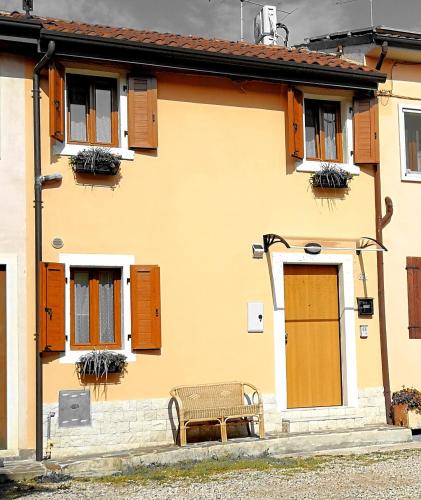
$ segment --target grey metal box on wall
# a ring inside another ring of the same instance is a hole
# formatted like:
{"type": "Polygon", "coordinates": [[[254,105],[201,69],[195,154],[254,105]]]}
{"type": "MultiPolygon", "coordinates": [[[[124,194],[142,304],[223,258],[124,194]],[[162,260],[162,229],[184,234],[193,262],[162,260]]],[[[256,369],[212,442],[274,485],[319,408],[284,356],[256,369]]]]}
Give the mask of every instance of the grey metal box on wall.
{"type": "Polygon", "coordinates": [[[59,427],[72,427],[87,426],[91,425],[91,414],[90,391],[80,390],[64,390],[59,392],[59,417],[58,419],[59,427]]]}

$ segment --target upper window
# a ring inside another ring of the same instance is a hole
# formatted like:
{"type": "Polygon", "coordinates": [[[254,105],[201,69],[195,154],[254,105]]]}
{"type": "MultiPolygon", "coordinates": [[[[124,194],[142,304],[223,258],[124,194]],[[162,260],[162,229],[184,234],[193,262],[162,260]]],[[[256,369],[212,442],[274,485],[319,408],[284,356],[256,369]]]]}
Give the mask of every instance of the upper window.
{"type": "Polygon", "coordinates": [[[90,144],[113,147],[118,146],[118,119],[117,96],[117,79],[67,74],[67,143],[90,144]]]}
{"type": "Polygon", "coordinates": [[[100,269],[90,268],[85,269],[77,268],[71,268],[71,348],[76,349],[99,348],[121,348],[121,270],[105,268],[100,269]]]}
{"type": "Polygon", "coordinates": [[[405,149],[406,171],[409,173],[421,173],[421,113],[417,112],[404,111],[404,123],[405,145],[405,149]]]}
{"type": "Polygon", "coordinates": [[[342,137],[340,111],[340,102],[309,99],[305,99],[305,136],[306,160],[331,161],[342,162],[342,137]]]}

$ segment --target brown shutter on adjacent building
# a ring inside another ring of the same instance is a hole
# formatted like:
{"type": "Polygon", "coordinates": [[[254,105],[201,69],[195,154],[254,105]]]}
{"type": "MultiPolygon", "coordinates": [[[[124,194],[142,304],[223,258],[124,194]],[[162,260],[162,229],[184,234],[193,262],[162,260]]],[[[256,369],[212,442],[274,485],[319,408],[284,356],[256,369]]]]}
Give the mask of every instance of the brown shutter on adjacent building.
{"type": "Polygon", "coordinates": [[[65,275],[64,264],[42,262],[40,265],[40,299],[39,303],[40,327],[40,341],[39,345],[40,351],[50,351],[61,352],[65,350],[65,275]]]}
{"type": "Polygon", "coordinates": [[[128,104],[128,142],[130,148],[147,148],[152,149],[158,147],[157,120],[157,82],[156,78],[150,77],[129,77],[128,104]]]}
{"type": "Polygon", "coordinates": [[[49,93],[50,115],[50,136],[62,142],[64,141],[65,129],[65,99],[64,95],[65,79],[65,74],[64,67],[55,61],[49,68],[49,93]]]}
{"type": "Polygon", "coordinates": [[[409,328],[409,338],[421,339],[421,257],[407,257],[407,265],[408,297],[409,328]]]}
{"type": "Polygon", "coordinates": [[[145,349],[161,349],[160,304],[160,268],[155,265],[151,266],[141,265],[132,265],[131,270],[130,284],[131,286],[131,313],[132,331],[131,335],[132,349],[136,350],[145,349]]]}
{"type": "Polygon", "coordinates": [[[288,93],[288,145],[289,155],[298,159],[304,159],[304,141],[303,118],[303,93],[299,90],[289,86],[288,93]]]}
{"type": "Polygon", "coordinates": [[[370,164],[379,162],[378,126],[378,107],[377,98],[359,98],[354,100],[353,111],[354,146],[354,164],[370,164]]]}

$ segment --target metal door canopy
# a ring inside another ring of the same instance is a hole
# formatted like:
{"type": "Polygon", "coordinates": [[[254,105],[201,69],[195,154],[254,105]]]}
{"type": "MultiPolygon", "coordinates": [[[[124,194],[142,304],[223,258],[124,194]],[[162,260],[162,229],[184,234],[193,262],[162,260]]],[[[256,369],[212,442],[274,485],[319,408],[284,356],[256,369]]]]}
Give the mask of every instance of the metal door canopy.
{"type": "Polygon", "coordinates": [[[87,426],[91,425],[91,414],[90,391],[80,390],[63,390],[59,392],[59,427],[72,427],[87,426]]]}

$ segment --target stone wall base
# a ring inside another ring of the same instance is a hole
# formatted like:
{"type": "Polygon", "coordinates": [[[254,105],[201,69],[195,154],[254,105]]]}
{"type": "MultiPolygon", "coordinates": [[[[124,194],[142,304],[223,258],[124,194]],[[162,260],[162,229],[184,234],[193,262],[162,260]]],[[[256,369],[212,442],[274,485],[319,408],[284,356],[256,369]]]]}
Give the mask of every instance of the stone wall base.
{"type": "MultiPolygon", "coordinates": [[[[79,455],[110,452],[149,446],[173,444],[177,441],[178,419],[175,403],[167,398],[160,399],[93,402],[91,408],[92,421],[90,426],[76,427],[58,427],[58,403],[44,405],[44,443],[52,443],[51,454],[52,458],[73,455],[79,455]],[[47,442],[47,421],[50,411],[56,415],[51,418],[51,427],[50,440],[47,442]]],[[[384,424],[386,420],[382,387],[360,390],[359,403],[358,408],[342,407],[278,411],[274,395],[264,395],[265,417],[265,425],[267,433],[278,433],[288,430],[292,432],[305,432],[331,429],[360,427],[371,424],[384,424]]],[[[219,426],[210,423],[210,425],[194,426],[188,431],[188,442],[213,440],[221,438],[219,426]]],[[[237,421],[228,425],[228,437],[247,436],[249,430],[244,423],[237,421]]],[[[251,432],[258,431],[251,426],[251,432]]]]}

